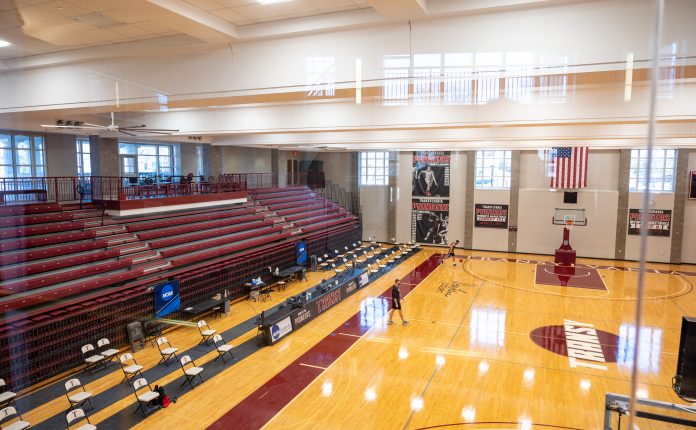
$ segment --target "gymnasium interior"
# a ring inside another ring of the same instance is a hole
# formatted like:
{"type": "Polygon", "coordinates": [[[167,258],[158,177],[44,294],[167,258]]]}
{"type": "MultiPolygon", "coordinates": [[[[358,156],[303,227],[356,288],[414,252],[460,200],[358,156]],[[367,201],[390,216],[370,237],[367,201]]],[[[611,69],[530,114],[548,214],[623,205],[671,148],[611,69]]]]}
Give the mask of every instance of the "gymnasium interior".
{"type": "Polygon", "coordinates": [[[0,429],[488,429],[678,430],[696,427],[696,74],[696,0],[0,0],[0,429]]]}

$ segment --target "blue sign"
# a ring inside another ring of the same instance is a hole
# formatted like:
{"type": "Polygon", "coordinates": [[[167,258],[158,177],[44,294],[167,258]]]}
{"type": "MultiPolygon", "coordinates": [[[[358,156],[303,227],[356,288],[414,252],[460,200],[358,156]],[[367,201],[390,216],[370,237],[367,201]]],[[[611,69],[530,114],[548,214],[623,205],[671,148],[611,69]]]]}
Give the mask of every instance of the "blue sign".
{"type": "Polygon", "coordinates": [[[296,262],[298,266],[302,266],[307,260],[307,256],[306,243],[305,241],[301,241],[296,243],[296,262]]]}
{"type": "Polygon", "coordinates": [[[155,299],[155,317],[160,318],[165,316],[180,309],[179,280],[173,280],[166,283],[157,285],[154,289],[155,299]]]}

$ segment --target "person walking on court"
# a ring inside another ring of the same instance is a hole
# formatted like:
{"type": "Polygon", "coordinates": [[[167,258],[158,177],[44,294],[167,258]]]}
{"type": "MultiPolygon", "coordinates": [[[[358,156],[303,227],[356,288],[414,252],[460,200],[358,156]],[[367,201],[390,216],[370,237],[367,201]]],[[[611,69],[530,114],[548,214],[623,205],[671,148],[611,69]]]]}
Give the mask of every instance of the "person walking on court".
{"type": "Polygon", "coordinates": [[[391,292],[392,298],[392,304],[391,309],[389,313],[389,324],[394,324],[393,319],[394,310],[398,310],[403,325],[407,325],[410,323],[404,319],[402,311],[401,302],[402,301],[399,288],[400,279],[395,279],[391,292]]]}
{"type": "Polygon", "coordinates": [[[452,257],[456,266],[456,260],[454,251],[459,242],[460,241],[456,240],[455,241],[451,243],[448,252],[444,258],[442,260],[442,264],[444,264],[447,259],[451,257],[452,257]]]}

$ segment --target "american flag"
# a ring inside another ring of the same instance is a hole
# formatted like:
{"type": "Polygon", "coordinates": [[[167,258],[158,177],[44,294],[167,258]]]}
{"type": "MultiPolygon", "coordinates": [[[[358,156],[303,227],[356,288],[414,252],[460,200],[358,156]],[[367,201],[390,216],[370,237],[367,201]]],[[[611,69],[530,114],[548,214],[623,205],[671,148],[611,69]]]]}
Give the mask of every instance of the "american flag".
{"type": "Polygon", "coordinates": [[[551,164],[549,173],[551,177],[550,187],[555,188],[568,189],[583,188],[587,186],[588,147],[554,147],[550,152],[550,158],[551,164]]]}

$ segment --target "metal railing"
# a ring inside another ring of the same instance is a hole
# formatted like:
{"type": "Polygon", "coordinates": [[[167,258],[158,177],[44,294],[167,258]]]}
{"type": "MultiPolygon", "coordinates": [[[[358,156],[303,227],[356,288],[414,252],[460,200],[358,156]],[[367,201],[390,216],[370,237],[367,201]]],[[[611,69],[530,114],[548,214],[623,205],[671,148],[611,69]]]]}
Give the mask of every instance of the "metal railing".
{"type": "Polygon", "coordinates": [[[83,201],[115,201],[160,198],[241,191],[249,189],[278,186],[278,176],[274,173],[242,173],[240,174],[224,174],[215,178],[211,176],[206,180],[201,177],[183,177],[177,181],[171,178],[162,180],[150,178],[114,177],[102,176],[65,177],[0,178],[0,204],[17,203],[48,202],[61,203],[83,201]]]}

